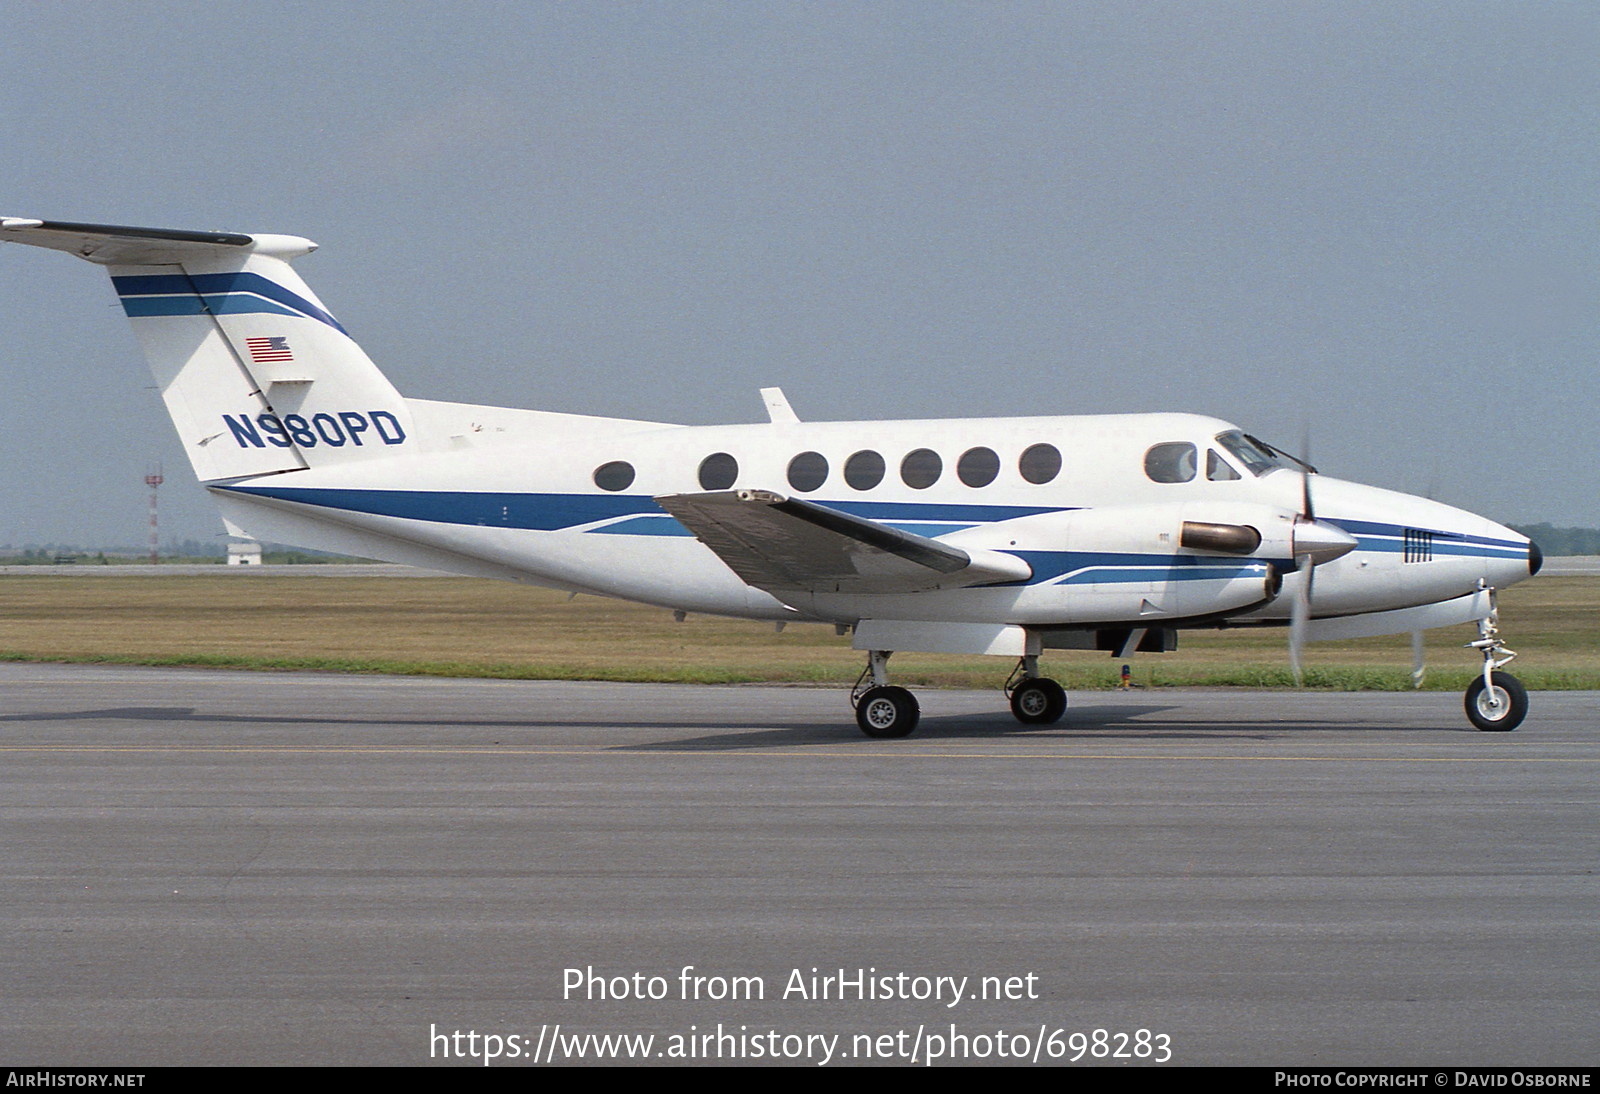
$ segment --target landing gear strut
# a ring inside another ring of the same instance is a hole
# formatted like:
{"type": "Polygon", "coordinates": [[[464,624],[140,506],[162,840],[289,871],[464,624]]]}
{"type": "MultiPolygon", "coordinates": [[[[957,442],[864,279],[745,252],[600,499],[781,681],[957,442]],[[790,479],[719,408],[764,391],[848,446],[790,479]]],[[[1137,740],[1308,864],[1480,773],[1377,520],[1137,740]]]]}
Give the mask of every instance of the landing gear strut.
{"type": "Polygon", "coordinates": [[[1065,691],[1055,680],[1038,675],[1037,656],[1024,655],[1005,685],[1012,712],[1018,721],[1026,725],[1042,725],[1056,723],[1065,712],[1067,701],[1065,691]]]}
{"type": "Polygon", "coordinates": [[[877,738],[902,738],[914,732],[921,711],[915,698],[907,689],[888,684],[887,662],[893,651],[871,650],[868,656],[868,663],[850,694],[859,727],[867,736],[877,738]]]}
{"type": "MultiPolygon", "coordinates": [[[[850,697],[858,725],[865,735],[875,738],[902,738],[911,734],[918,724],[920,709],[916,698],[907,689],[889,684],[887,663],[893,651],[869,650],[867,664],[851,691],[850,697]]],[[[1039,675],[1037,655],[1024,655],[1004,686],[1012,712],[1018,721],[1026,725],[1043,725],[1055,723],[1062,717],[1067,705],[1066,693],[1056,681],[1039,675]]]]}
{"type": "Polygon", "coordinates": [[[1466,645],[1481,651],[1483,658],[1483,672],[1467,687],[1464,698],[1466,714],[1472,723],[1481,731],[1511,731],[1521,724],[1528,710],[1528,697],[1525,689],[1516,677],[1498,670],[1515,658],[1517,654],[1505,646],[1499,636],[1498,615],[1494,588],[1489,588],[1490,613],[1478,622],[1480,638],[1466,645]]]}

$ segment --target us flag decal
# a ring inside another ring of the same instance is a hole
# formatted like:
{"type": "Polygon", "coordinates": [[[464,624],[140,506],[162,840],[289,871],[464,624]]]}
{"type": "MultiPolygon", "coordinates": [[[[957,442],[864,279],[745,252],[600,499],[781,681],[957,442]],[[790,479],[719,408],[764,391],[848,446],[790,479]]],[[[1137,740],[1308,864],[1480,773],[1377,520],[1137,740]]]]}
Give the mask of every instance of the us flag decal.
{"type": "Polygon", "coordinates": [[[293,361],[293,355],[288,345],[286,337],[255,337],[246,339],[247,349],[253,362],[293,361]]]}

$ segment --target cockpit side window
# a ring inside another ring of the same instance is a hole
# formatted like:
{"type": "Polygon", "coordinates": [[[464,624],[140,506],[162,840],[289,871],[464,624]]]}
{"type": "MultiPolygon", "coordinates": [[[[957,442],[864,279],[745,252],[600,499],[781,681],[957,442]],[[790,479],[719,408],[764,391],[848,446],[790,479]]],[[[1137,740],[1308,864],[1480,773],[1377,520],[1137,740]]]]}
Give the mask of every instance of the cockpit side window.
{"type": "Polygon", "coordinates": [[[1192,481],[1197,473],[1197,450],[1194,444],[1187,442],[1170,442],[1154,445],[1145,456],[1145,470],[1151,480],[1160,483],[1182,483],[1192,481]]]}
{"type": "Polygon", "coordinates": [[[1215,438],[1219,445],[1254,475],[1259,476],[1286,465],[1270,451],[1240,431],[1235,430],[1220,434],[1215,438]]]}
{"type": "Polygon", "coordinates": [[[1207,479],[1211,481],[1224,481],[1237,480],[1243,477],[1214,449],[1208,449],[1207,458],[1207,479]]]}

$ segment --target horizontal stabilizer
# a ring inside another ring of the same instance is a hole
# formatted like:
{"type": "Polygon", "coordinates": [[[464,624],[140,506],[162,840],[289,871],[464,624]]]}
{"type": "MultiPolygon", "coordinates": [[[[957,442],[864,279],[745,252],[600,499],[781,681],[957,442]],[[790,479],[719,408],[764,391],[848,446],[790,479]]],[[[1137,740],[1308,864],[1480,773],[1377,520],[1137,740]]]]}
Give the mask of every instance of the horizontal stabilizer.
{"type": "Polygon", "coordinates": [[[1032,568],[1014,556],[991,551],[971,551],[813,503],[758,489],[660,496],[655,501],[687,527],[747,583],[781,598],[792,593],[898,593],[1027,580],[1032,568]]]}
{"type": "Polygon", "coordinates": [[[206,255],[221,255],[231,252],[258,252],[293,258],[316,249],[316,244],[299,237],[182,230],[42,220],[14,217],[0,217],[0,240],[63,251],[102,265],[148,265],[171,264],[206,255]]]}
{"type": "Polygon", "coordinates": [[[317,246],[298,236],[194,231],[0,217],[0,240],[53,249],[85,259],[104,268],[142,346],[189,459],[201,481],[222,481],[412,454],[418,444],[408,405],[289,264],[317,246]]]}

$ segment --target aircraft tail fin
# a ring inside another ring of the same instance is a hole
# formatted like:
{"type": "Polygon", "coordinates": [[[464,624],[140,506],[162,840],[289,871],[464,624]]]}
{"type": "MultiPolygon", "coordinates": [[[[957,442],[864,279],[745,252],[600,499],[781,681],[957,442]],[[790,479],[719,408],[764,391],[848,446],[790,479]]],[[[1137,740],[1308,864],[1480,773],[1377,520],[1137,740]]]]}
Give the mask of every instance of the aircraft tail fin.
{"type": "Polygon", "coordinates": [[[414,433],[407,403],[289,265],[317,245],[294,236],[197,232],[0,217],[0,239],[60,250],[104,266],[140,341],[189,458],[202,481],[228,480],[397,454],[406,451],[414,433]]]}

